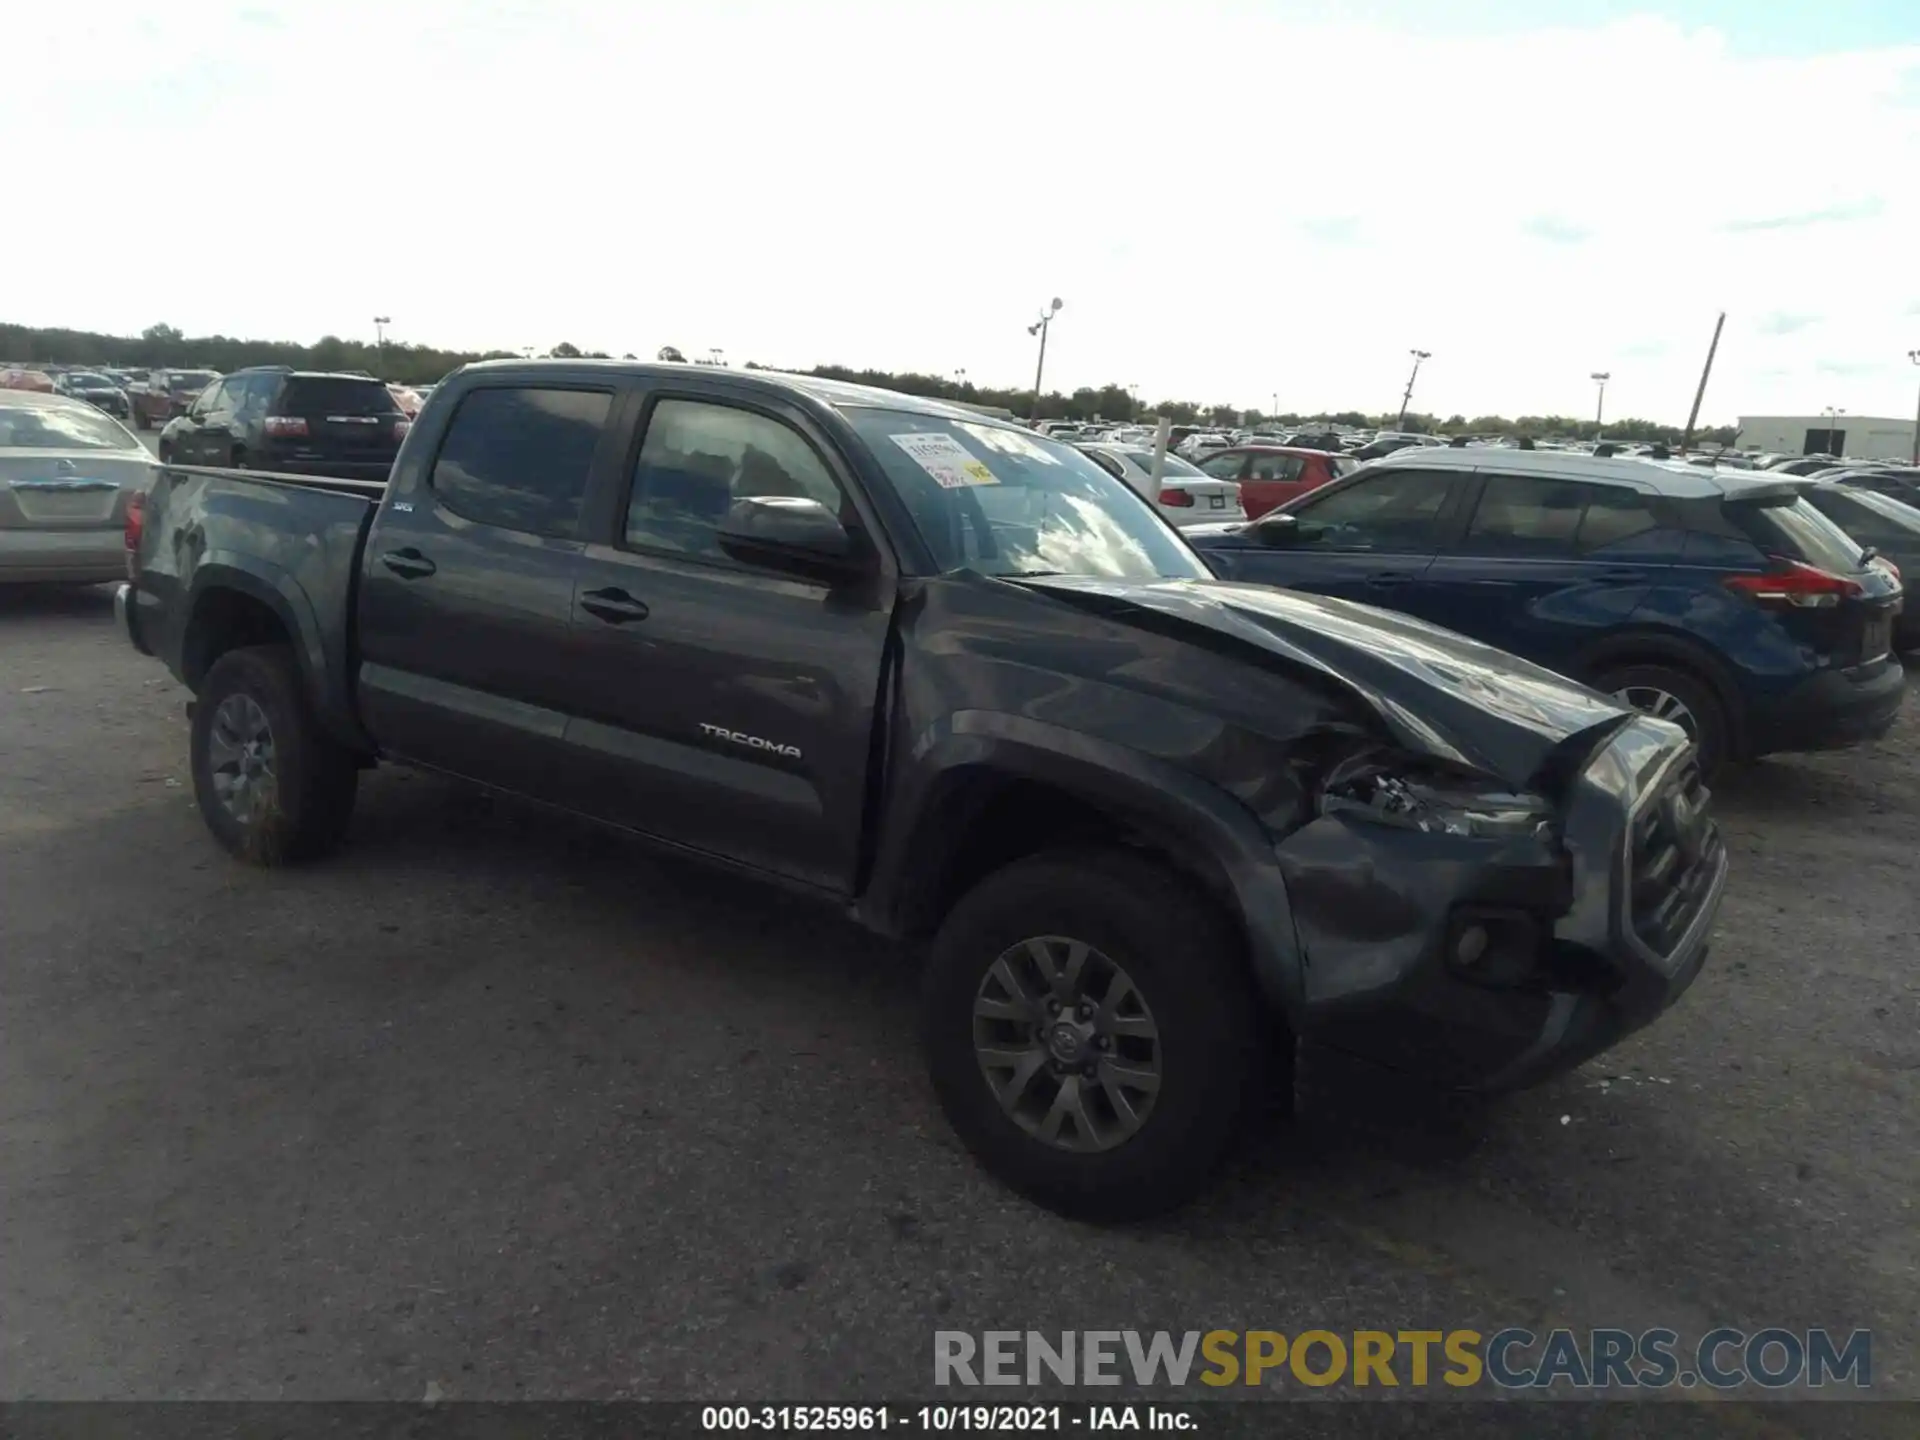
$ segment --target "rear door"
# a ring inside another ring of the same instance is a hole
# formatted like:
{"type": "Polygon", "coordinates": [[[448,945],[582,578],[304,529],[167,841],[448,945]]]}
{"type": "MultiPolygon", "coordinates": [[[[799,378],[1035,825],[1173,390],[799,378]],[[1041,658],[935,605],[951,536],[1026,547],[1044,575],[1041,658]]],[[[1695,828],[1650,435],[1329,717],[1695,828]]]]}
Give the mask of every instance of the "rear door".
{"type": "Polygon", "coordinates": [[[384,747],[410,759],[536,798],[557,801],[565,796],[562,747],[567,707],[584,675],[569,647],[573,591],[581,549],[582,506],[595,473],[614,462],[610,449],[613,388],[555,383],[536,386],[507,384],[476,387],[459,397],[423,483],[382,507],[368,540],[359,605],[359,702],[369,729],[384,747]]]}
{"type": "Polygon", "coordinates": [[[1398,609],[1456,528],[1459,501],[1466,475],[1407,469],[1372,474],[1306,494],[1289,508],[1298,525],[1283,543],[1218,553],[1230,555],[1233,578],[1280,585],[1398,609]]]}
{"type": "Polygon", "coordinates": [[[582,557],[572,618],[575,676],[568,735],[580,809],[657,837],[837,892],[850,892],[856,872],[880,676],[891,616],[892,582],[881,566],[865,579],[841,583],[802,578],[742,561],[719,548],[716,529],[734,499],[755,495],[809,496],[827,506],[878,555],[841,456],[803,410],[779,400],[685,380],[651,397],[618,504],[582,557]]]}
{"type": "Polygon", "coordinates": [[[1407,596],[1409,612],[1554,669],[1569,673],[1592,640],[1631,621],[1648,592],[1655,570],[1679,557],[1682,532],[1664,523],[1657,496],[1625,486],[1483,472],[1465,531],[1439,555],[1407,596]]]}
{"type": "Polygon", "coordinates": [[[1249,515],[1256,518],[1294,499],[1307,488],[1299,483],[1305,469],[1305,459],[1293,454],[1254,451],[1249,453],[1246,467],[1240,481],[1242,500],[1249,515]]]}

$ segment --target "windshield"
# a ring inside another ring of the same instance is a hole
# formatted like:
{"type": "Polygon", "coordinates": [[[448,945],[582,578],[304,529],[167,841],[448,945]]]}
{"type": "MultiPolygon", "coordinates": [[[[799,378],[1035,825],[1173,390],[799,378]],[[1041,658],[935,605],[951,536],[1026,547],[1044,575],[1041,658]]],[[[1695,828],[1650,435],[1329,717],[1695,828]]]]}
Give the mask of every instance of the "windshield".
{"type": "Polygon", "coordinates": [[[1016,429],[889,410],[854,409],[847,415],[896,489],[942,572],[966,568],[997,576],[1050,573],[1132,580],[1206,578],[1209,571],[1137,493],[1078,450],[1016,429]]]}
{"type": "Polygon", "coordinates": [[[195,371],[191,372],[175,372],[169,376],[169,387],[172,392],[180,394],[202,390],[218,378],[214,372],[206,371],[195,371]]]}
{"type": "Polygon", "coordinates": [[[384,416],[399,414],[397,399],[389,388],[376,380],[339,376],[304,376],[290,380],[279,403],[282,411],[289,415],[317,418],[331,415],[384,416]]]}
{"type": "MultiPolygon", "coordinates": [[[[1163,476],[1175,476],[1208,478],[1204,472],[1183,459],[1169,453],[1164,457],[1163,476]]],[[[1151,470],[1152,456],[1149,452],[1138,457],[1141,467],[1151,470]]]]}
{"type": "Polygon", "coordinates": [[[90,373],[71,374],[68,378],[70,387],[81,389],[114,389],[114,383],[106,377],[90,373]]]}
{"type": "Polygon", "coordinates": [[[140,449],[139,442],[131,433],[97,410],[81,405],[53,407],[7,407],[0,404],[0,449],[107,450],[140,449]]]}

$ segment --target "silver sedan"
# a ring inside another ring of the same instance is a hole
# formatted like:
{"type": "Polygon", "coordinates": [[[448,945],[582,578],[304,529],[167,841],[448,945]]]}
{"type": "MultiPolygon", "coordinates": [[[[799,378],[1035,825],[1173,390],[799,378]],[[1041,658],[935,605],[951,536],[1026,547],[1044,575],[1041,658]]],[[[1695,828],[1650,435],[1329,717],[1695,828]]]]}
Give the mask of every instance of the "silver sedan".
{"type": "Polygon", "coordinates": [[[62,395],[0,389],[0,583],[95,583],[125,577],[124,534],[130,498],[145,492],[155,471],[154,461],[133,433],[91,405],[62,395]]]}

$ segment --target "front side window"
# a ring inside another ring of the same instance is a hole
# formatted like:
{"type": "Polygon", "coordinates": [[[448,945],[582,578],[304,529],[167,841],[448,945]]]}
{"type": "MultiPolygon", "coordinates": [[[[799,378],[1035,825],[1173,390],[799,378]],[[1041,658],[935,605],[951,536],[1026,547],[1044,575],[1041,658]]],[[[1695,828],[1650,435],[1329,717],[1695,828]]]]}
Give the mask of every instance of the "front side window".
{"type": "Polygon", "coordinates": [[[606,391],[491,387],[474,390],[462,397],[434,465],[430,485],[440,503],[451,512],[475,523],[552,538],[575,538],[595,451],[606,425],[612,398],[606,391]]]}
{"type": "Polygon", "coordinates": [[[627,546],[669,551],[715,560],[727,559],[719,545],[719,530],[734,500],[752,497],[794,497],[815,499],[844,521],[850,519],[838,487],[818,453],[794,428],[771,417],[720,403],[682,399],[662,399],[652,410],[633,477],[625,526],[627,546]]]}
{"type": "Polygon", "coordinates": [[[1066,574],[1129,580],[1206,578],[1210,572],[1137,493],[1078,450],[1011,427],[883,409],[852,409],[846,414],[900,497],[942,572],[967,568],[991,575],[1066,574]]]}
{"type": "Polygon", "coordinates": [[[1442,537],[1442,518],[1452,487],[1451,476],[1429,472],[1401,470],[1358,480],[1337,489],[1309,492],[1309,498],[1293,510],[1299,521],[1296,543],[1326,549],[1394,551],[1418,554],[1436,550],[1442,537]]]}

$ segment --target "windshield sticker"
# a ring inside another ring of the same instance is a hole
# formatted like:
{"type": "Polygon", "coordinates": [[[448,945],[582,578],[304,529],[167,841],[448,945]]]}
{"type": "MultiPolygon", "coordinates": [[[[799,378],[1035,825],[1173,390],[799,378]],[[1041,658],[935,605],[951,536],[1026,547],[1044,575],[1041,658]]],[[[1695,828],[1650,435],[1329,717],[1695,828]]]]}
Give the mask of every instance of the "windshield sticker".
{"type": "Polygon", "coordinates": [[[939,431],[891,435],[890,438],[943,488],[995,485],[999,483],[991,471],[948,434],[939,431]]]}
{"type": "Polygon", "coordinates": [[[1021,431],[960,421],[957,427],[987,449],[1037,463],[1056,465],[1062,462],[1054,454],[1021,431]]]}

